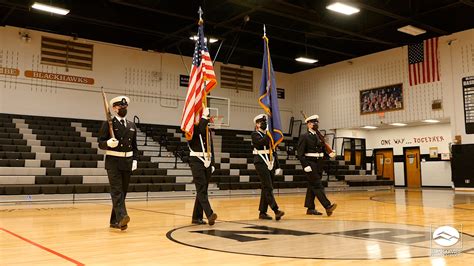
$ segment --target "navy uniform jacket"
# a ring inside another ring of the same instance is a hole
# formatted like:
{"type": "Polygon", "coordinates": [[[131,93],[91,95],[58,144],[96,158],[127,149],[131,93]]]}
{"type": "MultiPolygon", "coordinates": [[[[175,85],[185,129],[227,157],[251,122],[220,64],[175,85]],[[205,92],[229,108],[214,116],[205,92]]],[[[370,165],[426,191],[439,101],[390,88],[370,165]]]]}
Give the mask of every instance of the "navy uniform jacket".
{"type": "MultiPolygon", "coordinates": [[[[297,154],[303,168],[304,168],[310,165],[308,161],[311,160],[311,161],[315,161],[318,159],[314,157],[308,157],[304,155],[307,153],[323,153],[324,151],[324,145],[316,134],[310,133],[312,132],[307,131],[307,132],[301,135],[300,135],[298,143],[297,154]]],[[[321,159],[323,158],[318,158],[321,159]]]]}
{"type": "Polygon", "coordinates": [[[115,116],[112,121],[113,123],[113,129],[115,136],[115,138],[119,141],[119,145],[115,148],[111,148],[107,146],[107,142],[111,137],[109,131],[109,127],[107,121],[102,124],[99,135],[99,148],[105,150],[110,150],[120,152],[129,152],[133,151],[133,157],[119,157],[107,155],[105,161],[105,169],[111,169],[116,167],[120,170],[131,170],[133,160],[138,160],[137,134],[137,126],[132,122],[127,120],[125,128],[115,116]]]}
{"type": "MultiPolygon", "coordinates": [[[[271,146],[271,140],[269,136],[259,131],[253,131],[251,135],[253,148],[259,150],[270,150],[271,146]]],[[[280,168],[279,164],[276,151],[271,154],[274,158],[274,169],[280,168]]],[[[255,153],[254,158],[254,163],[265,163],[261,156],[255,153]]],[[[262,154],[264,157],[266,156],[262,154]]],[[[269,153],[267,156],[269,157],[269,153]]]]}
{"type": "Polygon", "coordinates": [[[192,138],[188,143],[188,144],[192,151],[197,152],[202,152],[203,150],[201,144],[200,137],[198,136],[201,136],[203,143],[204,147],[204,151],[206,151],[207,147],[206,129],[209,122],[209,120],[204,118],[201,118],[198,125],[194,127],[193,137],[192,138]]]}

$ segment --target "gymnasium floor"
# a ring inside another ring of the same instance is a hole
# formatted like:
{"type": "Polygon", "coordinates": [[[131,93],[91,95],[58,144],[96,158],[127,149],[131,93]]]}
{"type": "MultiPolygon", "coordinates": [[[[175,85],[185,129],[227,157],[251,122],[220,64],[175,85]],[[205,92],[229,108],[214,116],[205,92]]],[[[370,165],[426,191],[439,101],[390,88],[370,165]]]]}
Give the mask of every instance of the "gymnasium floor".
{"type": "Polygon", "coordinates": [[[109,264],[122,265],[193,264],[206,265],[237,264],[241,265],[258,264],[356,265],[471,265],[474,260],[474,194],[456,194],[450,190],[433,190],[411,191],[398,188],[394,191],[374,192],[344,192],[328,193],[329,198],[339,206],[332,216],[307,216],[303,207],[304,194],[278,195],[277,201],[286,214],[280,222],[257,220],[258,197],[211,198],[211,203],[219,218],[214,226],[203,225],[195,226],[190,224],[193,202],[191,198],[177,200],[129,201],[127,206],[131,220],[128,231],[122,231],[108,228],[110,201],[100,201],[79,203],[31,204],[0,204],[0,265],[100,265],[109,264]],[[460,230],[459,241],[451,247],[441,247],[432,240],[433,231],[444,224],[460,230]],[[461,252],[455,256],[430,256],[435,252],[447,252],[461,252]]]}

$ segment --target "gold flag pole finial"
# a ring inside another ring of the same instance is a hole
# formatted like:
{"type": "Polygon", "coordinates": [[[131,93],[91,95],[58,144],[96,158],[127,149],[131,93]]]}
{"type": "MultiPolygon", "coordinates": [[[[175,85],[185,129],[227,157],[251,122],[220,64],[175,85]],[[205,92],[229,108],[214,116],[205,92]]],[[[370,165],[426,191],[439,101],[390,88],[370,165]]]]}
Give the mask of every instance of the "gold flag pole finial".
{"type": "Polygon", "coordinates": [[[198,10],[199,18],[199,23],[203,23],[202,16],[203,12],[201,7],[200,5],[198,10]]]}

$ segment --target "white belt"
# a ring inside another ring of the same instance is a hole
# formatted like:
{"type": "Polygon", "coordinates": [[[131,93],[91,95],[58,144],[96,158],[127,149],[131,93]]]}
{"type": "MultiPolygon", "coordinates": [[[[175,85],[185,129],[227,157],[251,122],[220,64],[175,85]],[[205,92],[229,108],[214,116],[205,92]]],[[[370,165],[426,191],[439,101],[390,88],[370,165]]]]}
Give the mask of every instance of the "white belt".
{"type": "Polygon", "coordinates": [[[305,153],[305,156],[311,157],[315,157],[319,158],[320,157],[324,157],[324,153],[305,153]]]}
{"type": "MultiPolygon", "coordinates": [[[[190,151],[190,156],[202,157],[206,157],[208,156],[207,153],[203,152],[200,152],[190,151]]],[[[212,157],[210,153],[209,155],[211,157],[212,157]]]]}
{"type": "Polygon", "coordinates": [[[258,150],[254,149],[253,152],[254,155],[261,154],[270,154],[270,151],[268,150],[258,150]]]}
{"type": "Polygon", "coordinates": [[[114,156],[119,157],[132,157],[133,155],[133,151],[127,152],[121,152],[109,150],[106,150],[106,155],[114,156]]]}

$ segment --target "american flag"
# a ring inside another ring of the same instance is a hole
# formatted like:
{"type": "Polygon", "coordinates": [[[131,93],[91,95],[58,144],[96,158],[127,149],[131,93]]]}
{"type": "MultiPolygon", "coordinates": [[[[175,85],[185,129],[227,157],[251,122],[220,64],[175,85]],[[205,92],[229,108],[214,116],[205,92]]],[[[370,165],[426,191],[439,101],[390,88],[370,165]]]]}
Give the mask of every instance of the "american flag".
{"type": "Polygon", "coordinates": [[[209,52],[205,42],[202,19],[199,24],[198,33],[198,37],[196,41],[191,70],[189,85],[183,111],[181,126],[181,129],[185,134],[188,140],[192,139],[194,129],[194,125],[198,124],[203,111],[203,100],[206,105],[206,95],[217,85],[215,74],[209,52]]]}
{"type": "Polygon", "coordinates": [[[437,81],[439,81],[439,73],[438,50],[438,38],[432,38],[419,43],[408,46],[409,75],[409,80],[410,86],[426,83],[437,81]]]}

